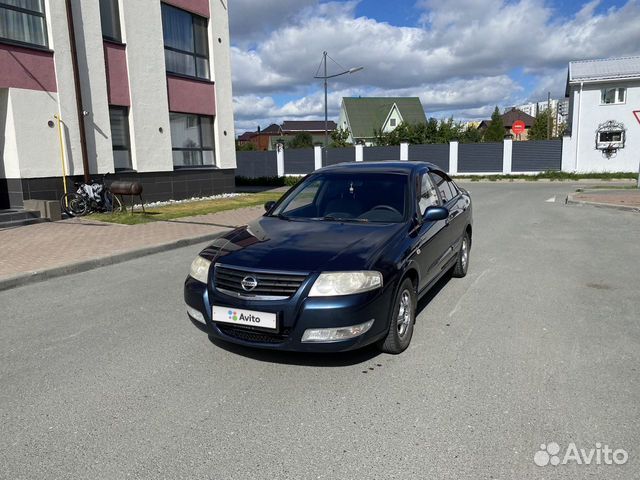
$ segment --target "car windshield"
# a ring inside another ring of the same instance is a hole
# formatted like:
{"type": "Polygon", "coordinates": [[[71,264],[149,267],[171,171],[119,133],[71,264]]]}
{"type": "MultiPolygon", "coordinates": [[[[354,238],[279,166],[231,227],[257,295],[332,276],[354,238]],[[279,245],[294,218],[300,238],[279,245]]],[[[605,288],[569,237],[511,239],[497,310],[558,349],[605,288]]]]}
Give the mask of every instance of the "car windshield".
{"type": "Polygon", "coordinates": [[[312,175],[294,189],[270,215],[288,219],[306,219],[322,221],[334,221],[366,223],[371,222],[396,223],[404,220],[406,211],[408,178],[407,174],[389,173],[370,173],[337,172],[312,175]]]}

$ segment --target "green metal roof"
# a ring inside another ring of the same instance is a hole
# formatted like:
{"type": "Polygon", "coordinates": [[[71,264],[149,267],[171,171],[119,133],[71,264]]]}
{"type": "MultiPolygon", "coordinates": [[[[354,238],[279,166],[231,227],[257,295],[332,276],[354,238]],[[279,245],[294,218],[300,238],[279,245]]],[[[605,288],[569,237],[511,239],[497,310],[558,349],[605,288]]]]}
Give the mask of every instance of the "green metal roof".
{"type": "Polygon", "coordinates": [[[353,138],[371,138],[375,136],[373,131],[381,129],[391,110],[395,103],[404,121],[411,124],[426,122],[426,118],[424,110],[418,97],[344,97],[343,101],[353,138]]]}

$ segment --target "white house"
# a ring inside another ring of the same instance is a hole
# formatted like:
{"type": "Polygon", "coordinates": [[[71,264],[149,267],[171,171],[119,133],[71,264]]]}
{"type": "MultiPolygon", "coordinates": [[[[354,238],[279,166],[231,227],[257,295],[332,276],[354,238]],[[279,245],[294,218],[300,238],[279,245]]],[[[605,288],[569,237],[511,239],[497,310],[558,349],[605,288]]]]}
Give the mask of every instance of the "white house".
{"type": "Polygon", "coordinates": [[[569,63],[566,95],[569,99],[569,137],[565,138],[563,149],[563,170],[582,172],[628,172],[637,171],[640,159],[640,56],[595,60],[573,61],[569,63]]]}
{"type": "Polygon", "coordinates": [[[179,198],[234,190],[235,154],[227,3],[219,0],[12,0],[0,2],[0,208],[21,207],[23,199],[57,200],[62,192],[62,164],[58,122],[60,118],[66,173],[80,178],[85,175],[96,176],[109,172],[122,179],[136,179],[143,183],[146,200],[179,198]]]}

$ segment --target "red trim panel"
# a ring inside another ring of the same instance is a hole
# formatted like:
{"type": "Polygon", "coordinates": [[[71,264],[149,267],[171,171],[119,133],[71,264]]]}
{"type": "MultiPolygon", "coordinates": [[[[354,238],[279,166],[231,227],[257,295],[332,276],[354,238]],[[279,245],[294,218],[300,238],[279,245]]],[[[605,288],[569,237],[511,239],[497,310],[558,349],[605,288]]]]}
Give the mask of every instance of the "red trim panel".
{"type": "Polygon", "coordinates": [[[104,50],[108,95],[108,100],[110,105],[125,106],[130,106],[130,98],[126,52],[126,46],[108,42],[104,42],[104,50]]]}
{"type": "Polygon", "coordinates": [[[201,16],[208,18],[210,17],[210,9],[209,0],[163,0],[165,3],[201,16]]]}
{"type": "Polygon", "coordinates": [[[173,112],[190,113],[204,115],[215,115],[216,108],[215,103],[215,86],[213,83],[168,75],[167,78],[169,110],[173,112]]]}
{"type": "Polygon", "coordinates": [[[34,50],[27,48],[0,43],[0,88],[18,88],[42,91],[57,92],[57,87],[55,73],[55,68],[53,52],[49,52],[34,50]]]}

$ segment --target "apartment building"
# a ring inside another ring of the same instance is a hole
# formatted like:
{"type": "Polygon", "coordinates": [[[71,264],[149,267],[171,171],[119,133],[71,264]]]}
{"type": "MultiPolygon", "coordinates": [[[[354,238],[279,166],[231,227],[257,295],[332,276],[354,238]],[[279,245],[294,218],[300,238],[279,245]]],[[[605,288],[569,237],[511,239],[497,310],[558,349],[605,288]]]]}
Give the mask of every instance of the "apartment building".
{"type": "Polygon", "coordinates": [[[234,185],[235,154],[227,4],[225,0],[0,0],[0,208],[19,207],[24,199],[58,199],[63,191],[62,170],[75,179],[96,178],[108,172],[116,179],[134,179],[143,183],[146,200],[175,199],[233,191],[234,185]]]}

